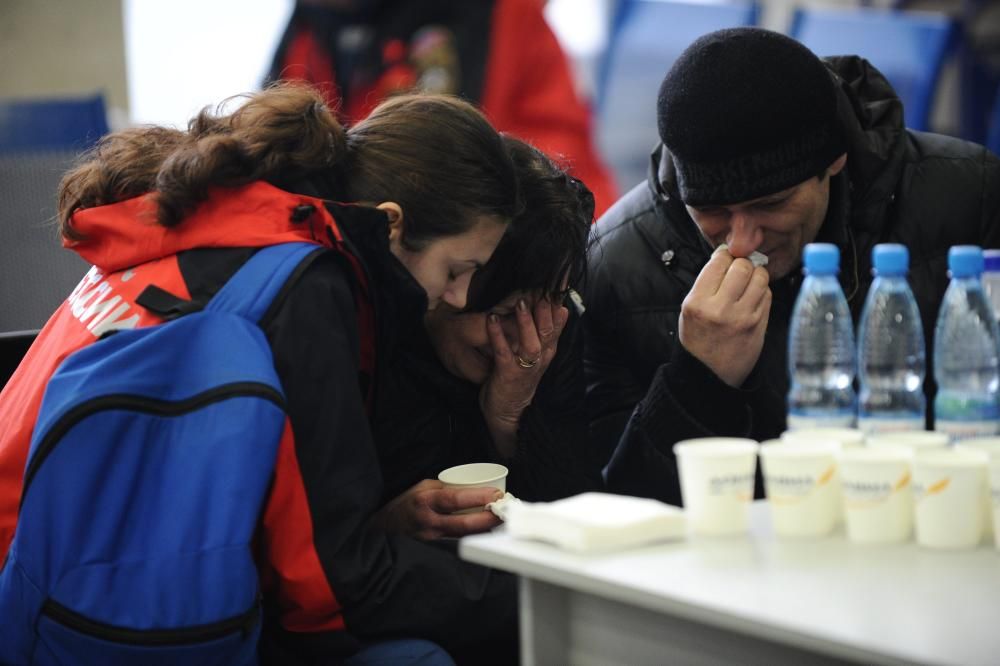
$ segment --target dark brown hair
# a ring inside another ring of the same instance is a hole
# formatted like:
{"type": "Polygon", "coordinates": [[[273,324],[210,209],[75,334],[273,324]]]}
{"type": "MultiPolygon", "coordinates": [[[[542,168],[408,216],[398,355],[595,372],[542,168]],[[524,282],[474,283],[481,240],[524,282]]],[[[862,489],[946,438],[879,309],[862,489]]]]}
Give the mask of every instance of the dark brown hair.
{"type": "Polygon", "coordinates": [[[158,127],[133,128],[108,135],[64,177],[59,190],[59,221],[64,237],[78,238],[71,225],[72,212],[155,191],[159,225],[176,226],[206,197],[211,186],[237,186],[262,179],[295,192],[303,188],[326,199],[368,202],[396,201],[404,211],[403,245],[415,251],[436,238],[462,233],[486,215],[507,222],[520,207],[518,185],[512,162],[498,134],[477,109],[459,99],[441,95],[404,95],[380,104],[366,119],[345,132],[315,89],[301,84],[280,83],[247,97],[247,102],[231,113],[222,112],[229,99],[216,109],[204,108],[189,124],[187,131],[158,127]]]}
{"type": "Polygon", "coordinates": [[[470,286],[466,310],[472,312],[487,311],[517,291],[540,291],[542,295],[556,301],[561,300],[564,280],[571,288],[581,289],[585,274],[587,237],[594,217],[594,198],[589,189],[536,148],[511,136],[504,136],[505,144],[517,171],[524,207],[513,220],[487,264],[476,273],[470,286]]]}

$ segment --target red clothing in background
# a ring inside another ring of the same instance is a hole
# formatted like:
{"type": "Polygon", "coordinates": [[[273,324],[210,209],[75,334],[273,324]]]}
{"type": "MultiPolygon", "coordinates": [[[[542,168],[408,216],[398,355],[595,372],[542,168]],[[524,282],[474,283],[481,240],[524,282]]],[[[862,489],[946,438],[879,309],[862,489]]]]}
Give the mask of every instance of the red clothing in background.
{"type": "Polygon", "coordinates": [[[467,0],[449,3],[409,0],[388,0],[366,10],[348,14],[297,7],[275,57],[271,78],[304,80],[317,85],[344,122],[351,123],[366,116],[386,95],[415,89],[456,93],[478,104],[498,129],[522,137],[560,162],[593,191],[598,217],[617,199],[616,188],[594,145],[591,112],[575,92],[568,60],[544,18],[541,0],[467,0]],[[369,45],[355,48],[343,45],[367,40],[369,45]]]}

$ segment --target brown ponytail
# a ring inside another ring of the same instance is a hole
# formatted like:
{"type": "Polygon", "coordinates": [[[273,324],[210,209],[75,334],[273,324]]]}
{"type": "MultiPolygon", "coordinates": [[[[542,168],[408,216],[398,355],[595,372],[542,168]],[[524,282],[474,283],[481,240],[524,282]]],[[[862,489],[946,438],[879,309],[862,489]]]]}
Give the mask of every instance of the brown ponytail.
{"type": "Polygon", "coordinates": [[[155,190],[158,204],[158,223],[168,227],[177,225],[196,205],[205,200],[210,186],[237,186],[256,180],[294,180],[319,171],[333,174],[338,160],[343,158],[346,149],[344,131],[314,89],[302,85],[282,84],[248,97],[248,102],[229,115],[220,113],[229,100],[212,112],[206,107],[191,121],[187,132],[158,127],[135,128],[108,135],[86,156],[82,164],[66,174],[60,186],[59,215],[61,231],[68,238],[77,238],[70,224],[71,215],[75,210],[119,201],[155,190]]]}
{"type": "Polygon", "coordinates": [[[401,95],[382,103],[365,119],[345,133],[314,89],[293,83],[281,83],[248,97],[248,102],[230,114],[205,109],[190,122],[187,132],[157,127],[135,128],[107,136],[60,184],[59,217],[63,236],[78,239],[70,223],[75,210],[111,203],[153,191],[158,204],[157,222],[167,228],[178,224],[207,196],[211,186],[236,186],[263,179],[285,189],[308,187],[310,194],[350,202],[397,202],[404,211],[403,245],[416,251],[435,239],[465,232],[485,216],[506,223],[521,209],[520,194],[514,166],[500,136],[479,111],[460,99],[441,95],[401,95]]]}

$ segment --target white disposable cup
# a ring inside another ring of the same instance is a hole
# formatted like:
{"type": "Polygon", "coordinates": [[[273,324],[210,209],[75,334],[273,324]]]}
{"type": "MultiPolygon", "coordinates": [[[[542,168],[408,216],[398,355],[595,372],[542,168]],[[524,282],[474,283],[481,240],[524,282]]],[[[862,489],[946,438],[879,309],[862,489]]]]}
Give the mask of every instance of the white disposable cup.
{"type": "Polygon", "coordinates": [[[788,443],[810,442],[818,440],[833,440],[839,442],[842,449],[846,449],[865,446],[865,433],[858,429],[854,428],[830,427],[816,427],[788,430],[781,434],[781,439],[788,443]]]}
{"type": "MultiPolygon", "coordinates": [[[[494,463],[469,463],[448,468],[439,473],[438,478],[446,487],[465,488],[483,488],[490,487],[505,493],[508,468],[502,465],[494,463]]],[[[464,514],[482,511],[484,507],[473,507],[455,512],[457,514],[464,514]]]]}
{"type": "Polygon", "coordinates": [[[915,455],[913,469],[913,487],[915,523],[917,540],[921,545],[934,548],[974,548],[982,540],[985,518],[983,497],[987,490],[987,456],[986,452],[965,448],[920,451],[915,455]]]}
{"type": "MultiPolygon", "coordinates": [[[[835,427],[815,427],[784,431],[781,436],[781,440],[789,445],[810,444],[816,442],[833,442],[837,447],[838,454],[845,450],[864,446],[865,435],[862,431],[855,428],[835,427]]],[[[838,468],[833,485],[833,491],[836,497],[836,525],[843,524],[845,519],[840,479],[838,468]]]]}
{"type": "Polygon", "coordinates": [[[775,533],[783,537],[814,537],[829,534],[836,524],[838,512],[837,476],[837,455],[840,447],[835,441],[817,441],[790,445],[786,443],[770,442],[761,447],[760,453],[766,492],[775,533]]]}
{"type": "Polygon", "coordinates": [[[885,447],[905,447],[910,449],[915,453],[925,450],[948,448],[951,440],[946,433],[933,431],[915,430],[913,431],[904,431],[869,434],[866,439],[867,446],[874,448],[885,447]]]}
{"type": "Polygon", "coordinates": [[[990,493],[992,500],[991,505],[992,523],[994,542],[997,549],[1000,549],[1000,459],[993,458],[989,464],[989,473],[990,493]]]}
{"type": "Polygon", "coordinates": [[[678,464],[683,502],[688,524],[693,533],[705,535],[732,535],[746,532],[748,528],[748,513],[753,494],[758,443],[750,439],[736,438],[698,438],[675,443],[673,449],[678,464]]]}
{"type": "MultiPolygon", "coordinates": [[[[955,448],[968,448],[985,451],[989,457],[991,467],[996,460],[1000,460],[1000,437],[981,437],[964,439],[957,444],[955,448]]],[[[985,511],[986,519],[984,523],[984,532],[986,536],[992,535],[1000,548],[1000,538],[997,534],[996,523],[998,519],[997,512],[994,508],[997,498],[994,497],[991,502],[991,497],[995,492],[990,481],[990,490],[985,499],[985,511]]]]}
{"type": "Polygon", "coordinates": [[[912,479],[912,451],[904,447],[887,447],[853,449],[842,452],[839,467],[848,539],[858,543],[887,543],[900,542],[908,539],[911,533],[913,520],[912,479]]]}

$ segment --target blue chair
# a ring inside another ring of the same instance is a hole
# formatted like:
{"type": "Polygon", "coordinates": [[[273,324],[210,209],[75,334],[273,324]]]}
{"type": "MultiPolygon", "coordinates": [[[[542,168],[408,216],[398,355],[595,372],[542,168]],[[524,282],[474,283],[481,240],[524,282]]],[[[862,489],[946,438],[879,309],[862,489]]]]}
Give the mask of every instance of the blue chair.
{"type": "Polygon", "coordinates": [[[723,28],[756,24],[759,6],[753,0],[739,0],[716,2],[673,0],[621,0],[609,37],[608,47],[599,69],[597,89],[597,125],[598,143],[604,157],[614,172],[620,190],[625,191],[647,178],[650,152],[657,142],[656,99],[661,81],[679,54],[699,36],[723,28]]]}
{"type": "Polygon", "coordinates": [[[1000,86],[998,86],[994,99],[992,108],[988,122],[988,131],[985,143],[986,147],[996,154],[1000,156],[1000,86]]]}
{"type": "Polygon", "coordinates": [[[57,188],[63,174],[73,163],[81,151],[93,145],[108,129],[103,99],[99,95],[82,99],[0,101],[0,388],[5,383],[35,335],[89,268],[75,253],[62,248],[55,221],[57,188]]]}
{"type": "Polygon", "coordinates": [[[947,15],[929,12],[863,9],[840,10],[799,8],[794,14],[789,34],[820,56],[859,55],[867,59],[886,76],[903,102],[906,126],[918,130],[928,130],[937,84],[942,67],[956,45],[960,30],[957,21],[947,15]]]}
{"type": "Polygon", "coordinates": [[[15,153],[36,153],[44,151],[79,151],[89,147],[109,131],[103,97],[97,96],[82,98],[42,100],[0,100],[0,154],[15,153]]]}

